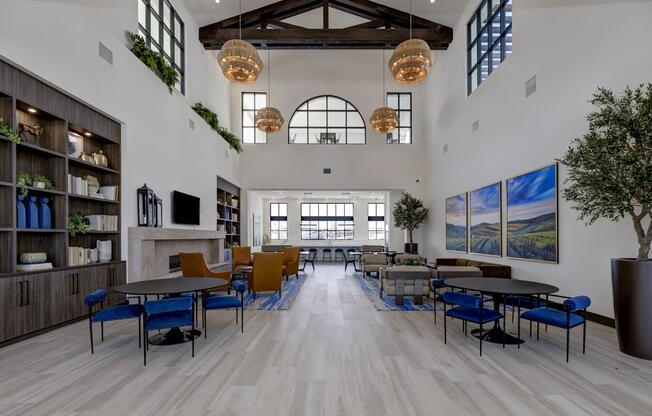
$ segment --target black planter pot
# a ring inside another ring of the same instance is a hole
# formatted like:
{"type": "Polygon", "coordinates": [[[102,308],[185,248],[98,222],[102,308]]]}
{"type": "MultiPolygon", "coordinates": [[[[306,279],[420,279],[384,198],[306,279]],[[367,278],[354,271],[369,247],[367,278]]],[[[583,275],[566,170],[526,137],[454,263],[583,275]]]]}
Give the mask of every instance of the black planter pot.
{"type": "Polygon", "coordinates": [[[634,259],[612,259],[612,283],[615,319],[620,349],[623,353],[643,359],[652,360],[652,310],[651,306],[652,294],[652,261],[638,261],[634,259]]]}
{"type": "Polygon", "coordinates": [[[418,243],[405,243],[404,246],[404,250],[406,254],[418,254],[418,243]]]}

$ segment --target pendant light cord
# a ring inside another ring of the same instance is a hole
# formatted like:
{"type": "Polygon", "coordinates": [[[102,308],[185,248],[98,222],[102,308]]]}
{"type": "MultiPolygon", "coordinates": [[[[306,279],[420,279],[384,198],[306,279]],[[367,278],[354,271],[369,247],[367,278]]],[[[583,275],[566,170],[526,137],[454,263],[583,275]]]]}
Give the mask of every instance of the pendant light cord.
{"type": "Polygon", "coordinates": [[[239,0],[239,39],[242,40],[242,2],[243,1],[239,0]]]}
{"type": "Polygon", "coordinates": [[[413,12],[412,5],[412,0],[410,0],[410,14],[409,18],[410,34],[410,39],[412,39],[412,16],[413,12]]]}
{"type": "Polygon", "coordinates": [[[381,59],[382,59],[381,63],[382,73],[382,81],[383,89],[382,93],[383,95],[382,100],[385,106],[387,105],[386,102],[386,97],[385,70],[385,50],[383,47],[382,51],[382,55],[381,59]]]}
{"type": "Polygon", "coordinates": [[[268,44],[268,50],[267,48],[268,54],[268,101],[267,103],[269,107],[271,104],[271,50],[268,44]]]}

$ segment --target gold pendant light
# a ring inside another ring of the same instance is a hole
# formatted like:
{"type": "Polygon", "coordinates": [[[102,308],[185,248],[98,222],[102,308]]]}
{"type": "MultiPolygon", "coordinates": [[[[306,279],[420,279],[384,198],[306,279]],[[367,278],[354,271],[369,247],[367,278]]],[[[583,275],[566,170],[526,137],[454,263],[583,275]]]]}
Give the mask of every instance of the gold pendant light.
{"type": "MultiPolygon", "coordinates": [[[[374,110],[369,120],[372,126],[373,130],[379,133],[388,133],[395,130],[397,127],[399,122],[399,118],[395,110],[389,107],[385,106],[374,110]]],[[[381,68],[383,68],[382,75],[382,82],[383,88],[382,92],[383,96],[383,103],[386,99],[385,84],[385,52],[383,48],[381,68]]]]}
{"type": "MultiPolygon", "coordinates": [[[[254,122],[257,128],[264,133],[274,133],[279,131],[283,127],[284,119],[280,111],[274,107],[268,106],[256,111],[254,122]]],[[[271,53],[268,47],[268,103],[271,103],[271,53]]]]}
{"type": "Polygon", "coordinates": [[[240,22],[239,26],[240,32],[240,39],[233,39],[224,43],[218,56],[218,63],[225,77],[234,83],[249,84],[255,82],[262,69],[262,62],[254,46],[248,42],[242,40],[242,9],[240,0],[240,22]]]}
{"type": "Polygon", "coordinates": [[[424,40],[418,39],[412,39],[412,0],[410,0],[410,39],[405,41],[398,45],[389,61],[389,68],[394,78],[398,83],[409,84],[418,82],[426,78],[432,65],[432,60],[430,48],[424,40]]]}

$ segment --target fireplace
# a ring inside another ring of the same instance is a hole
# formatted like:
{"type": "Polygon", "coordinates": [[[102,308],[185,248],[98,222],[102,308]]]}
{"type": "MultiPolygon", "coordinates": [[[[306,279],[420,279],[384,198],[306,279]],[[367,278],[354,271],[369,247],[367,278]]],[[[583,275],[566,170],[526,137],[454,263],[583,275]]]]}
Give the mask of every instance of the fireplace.
{"type": "Polygon", "coordinates": [[[180,259],[179,255],[172,255],[170,256],[169,257],[169,273],[173,273],[177,272],[181,270],[181,266],[180,259]]]}

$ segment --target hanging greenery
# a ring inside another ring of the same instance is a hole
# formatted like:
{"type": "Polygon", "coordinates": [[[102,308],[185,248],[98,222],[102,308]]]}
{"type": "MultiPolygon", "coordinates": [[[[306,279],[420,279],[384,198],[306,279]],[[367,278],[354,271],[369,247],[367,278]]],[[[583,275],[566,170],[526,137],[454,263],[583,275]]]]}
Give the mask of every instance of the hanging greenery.
{"type": "Polygon", "coordinates": [[[137,57],[148,67],[168,86],[170,93],[172,93],[176,84],[179,79],[179,75],[174,68],[171,67],[162,55],[154,51],[148,47],[145,41],[140,35],[127,31],[127,37],[130,43],[130,49],[135,56],[137,57]]]}
{"type": "Polygon", "coordinates": [[[28,196],[28,191],[27,187],[32,185],[32,178],[30,174],[24,172],[18,171],[16,174],[16,183],[20,194],[24,197],[28,196]]]}
{"type": "Polygon", "coordinates": [[[71,237],[75,237],[78,233],[81,234],[86,234],[90,230],[90,226],[87,219],[79,213],[69,216],[67,226],[69,233],[71,237]]]}
{"type": "Polygon", "coordinates": [[[20,137],[14,132],[7,122],[5,122],[3,118],[0,117],[0,135],[2,135],[6,137],[12,142],[16,143],[20,143],[21,141],[20,137]]]}
{"type": "Polygon", "coordinates": [[[211,110],[200,103],[196,103],[192,108],[197,114],[205,120],[207,124],[223,138],[230,146],[234,150],[239,153],[242,151],[241,143],[238,137],[219,124],[219,121],[216,113],[211,110]]]}

